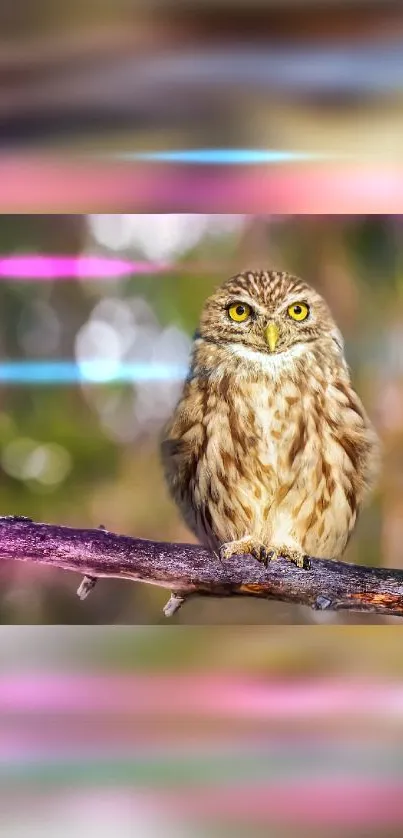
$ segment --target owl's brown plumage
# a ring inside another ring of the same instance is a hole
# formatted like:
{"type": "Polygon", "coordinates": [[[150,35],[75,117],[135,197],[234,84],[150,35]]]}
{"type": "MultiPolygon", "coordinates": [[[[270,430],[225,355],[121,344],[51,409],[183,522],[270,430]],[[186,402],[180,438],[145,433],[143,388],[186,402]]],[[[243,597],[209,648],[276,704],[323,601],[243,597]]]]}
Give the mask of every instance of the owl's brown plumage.
{"type": "Polygon", "coordinates": [[[342,337],[323,298],[310,285],[284,272],[246,272],[228,280],[206,301],[195,338],[189,375],[162,444],[162,454],[168,486],[188,525],[203,544],[223,557],[250,552],[263,560],[269,551],[286,556],[302,565],[305,553],[319,557],[338,557],[343,553],[365,495],[376,473],[378,442],[361,402],[352,388],[344,356],[342,337]]]}

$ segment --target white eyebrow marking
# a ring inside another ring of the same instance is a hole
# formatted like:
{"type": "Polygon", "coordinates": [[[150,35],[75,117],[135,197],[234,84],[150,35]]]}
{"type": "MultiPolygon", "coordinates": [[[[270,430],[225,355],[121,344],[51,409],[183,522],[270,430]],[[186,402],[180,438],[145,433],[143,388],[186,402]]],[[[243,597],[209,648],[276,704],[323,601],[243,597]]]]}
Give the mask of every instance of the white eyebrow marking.
{"type": "Polygon", "coordinates": [[[251,362],[256,366],[269,373],[274,377],[283,371],[292,363],[295,358],[300,357],[307,352],[307,345],[299,343],[280,353],[276,354],[267,354],[250,348],[237,343],[229,343],[228,346],[232,353],[242,359],[251,362]]]}

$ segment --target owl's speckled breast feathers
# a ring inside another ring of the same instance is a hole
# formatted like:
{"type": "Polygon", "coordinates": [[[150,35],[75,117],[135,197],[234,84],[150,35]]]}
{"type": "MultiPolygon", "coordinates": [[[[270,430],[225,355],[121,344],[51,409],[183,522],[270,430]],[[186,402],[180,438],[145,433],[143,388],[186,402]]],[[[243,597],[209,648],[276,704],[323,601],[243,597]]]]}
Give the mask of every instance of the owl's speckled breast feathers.
{"type": "Polygon", "coordinates": [[[270,550],[298,561],[305,553],[321,557],[339,557],[344,550],[366,492],[373,479],[377,461],[377,439],[359,399],[352,388],[343,353],[343,341],[324,300],[309,285],[283,272],[244,273],[226,282],[206,301],[194,343],[190,373],[162,444],[163,460],[169,487],[189,527],[206,546],[226,557],[244,552],[264,558],[270,550]]]}

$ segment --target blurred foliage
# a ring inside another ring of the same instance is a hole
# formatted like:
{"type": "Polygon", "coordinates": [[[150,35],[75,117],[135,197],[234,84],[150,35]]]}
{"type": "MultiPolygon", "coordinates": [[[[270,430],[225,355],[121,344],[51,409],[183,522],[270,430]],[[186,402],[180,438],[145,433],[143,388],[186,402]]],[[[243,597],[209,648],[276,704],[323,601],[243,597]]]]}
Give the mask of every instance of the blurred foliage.
{"type": "MultiPolygon", "coordinates": [[[[233,273],[251,266],[287,268],[312,282],[328,300],[346,339],[346,351],[355,383],[384,440],[385,469],[370,509],[364,513],[346,554],[351,561],[401,567],[400,541],[403,536],[399,464],[403,454],[403,387],[398,350],[403,334],[403,306],[398,291],[402,256],[401,217],[242,217],[220,232],[219,216],[211,216],[206,227],[188,248],[184,238],[175,254],[177,267],[160,274],[99,281],[1,281],[0,359],[75,359],[78,335],[101,302],[111,300],[140,305],[158,335],[193,334],[203,300],[217,283],[233,273]],[[59,331],[53,343],[46,344],[47,320],[37,322],[40,301],[56,319],[59,331]],[[27,331],[35,337],[27,343],[27,331]]],[[[159,462],[158,438],[165,405],[157,381],[147,393],[156,404],[153,424],[146,415],[131,435],[129,427],[142,391],[127,385],[1,385],[0,421],[1,471],[0,498],[2,514],[25,514],[37,520],[89,527],[101,524],[114,531],[163,540],[192,540],[166,493],[159,462]],[[42,482],[34,477],[13,475],[5,465],[10,444],[29,439],[39,446],[56,445],[68,454],[70,466],[59,481],[42,482]],[[115,417],[112,430],[104,420],[104,415],[115,417]],[[124,434],[114,426],[122,419],[124,434]]],[[[158,589],[115,581],[100,583],[84,604],[74,597],[78,579],[60,571],[3,562],[0,568],[0,618],[2,622],[75,623],[164,623],[161,611],[166,595],[158,589]]],[[[83,216],[3,216],[0,228],[0,252],[88,253],[142,259],[158,239],[158,224],[150,215],[147,246],[127,241],[117,254],[95,236],[92,220],[83,216]]],[[[301,623],[322,620],[350,622],[381,622],[372,617],[319,615],[284,604],[246,600],[223,601],[207,599],[192,601],[173,619],[180,623],[301,623]]]]}

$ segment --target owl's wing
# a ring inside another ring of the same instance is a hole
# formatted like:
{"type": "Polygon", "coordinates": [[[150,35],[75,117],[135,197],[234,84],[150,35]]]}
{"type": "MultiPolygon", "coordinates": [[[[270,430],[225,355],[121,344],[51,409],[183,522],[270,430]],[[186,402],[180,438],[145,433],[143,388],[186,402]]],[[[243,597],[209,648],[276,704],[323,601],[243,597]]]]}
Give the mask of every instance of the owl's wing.
{"type": "Polygon", "coordinates": [[[179,458],[184,455],[185,451],[186,445],[184,441],[180,439],[163,439],[160,445],[160,449],[161,455],[163,462],[169,461],[173,458],[175,459],[179,458]]]}

